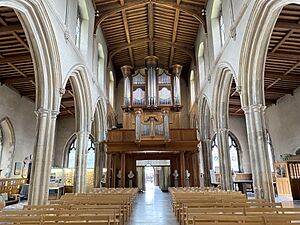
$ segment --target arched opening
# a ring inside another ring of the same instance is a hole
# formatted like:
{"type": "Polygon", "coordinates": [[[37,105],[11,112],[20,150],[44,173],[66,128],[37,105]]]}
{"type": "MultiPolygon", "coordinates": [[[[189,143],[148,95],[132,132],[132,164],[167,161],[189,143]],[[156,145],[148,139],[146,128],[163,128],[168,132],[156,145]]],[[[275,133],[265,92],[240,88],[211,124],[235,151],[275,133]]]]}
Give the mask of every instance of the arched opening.
{"type": "MultiPolygon", "coordinates": [[[[68,168],[74,169],[76,164],[76,152],[77,140],[76,135],[73,135],[70,142],[67,146],[67,149],[65,149],[66,153],[65,154],[65,160],[64,164],[65,164],[67,169],[68,168]]],[[[87,153],[86,168],[89,169],[93,169],[95,166],[95,146],[94,139],[92,135],[90,135],[88,140],[87,147],[87,153]]]]}
{"type": "MultiPolygon", "coordinates": [[[[231,132],[229,132],[228,140],[229,146],[230,155],[231,165],[231,171],[234,172],[241,172],[241,168],[242,164],[241,165],[242,151],[240,145],[236,136],[231,132]]],[[[216,174],[217,172],[217,175],[220,171],[219,170],[219,158],[218,141],[216,137],[216,135],[215,134],[212,140],[211,150],[212,152],[212,167],[216,174]]]]}
{"type": "Polygon", "coordinates": [[[104,52],[103,47],[101,43],[98,43],[98,56],[97,54],[98,60],[97,71],[99,84],[103,91],[105,90],[105,67],[104,52]]]}

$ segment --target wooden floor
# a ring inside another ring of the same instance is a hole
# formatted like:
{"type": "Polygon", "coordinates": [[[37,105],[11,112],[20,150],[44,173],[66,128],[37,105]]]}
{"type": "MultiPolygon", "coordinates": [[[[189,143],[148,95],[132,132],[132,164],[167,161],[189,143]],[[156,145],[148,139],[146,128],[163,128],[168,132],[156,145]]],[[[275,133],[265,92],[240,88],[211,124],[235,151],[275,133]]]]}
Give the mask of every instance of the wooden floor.
{"type": "Polygon", "coordinates": [[[172,211],[170,198],[169,193],[160,192],[160,188],[156,187],[148,189],[145,193],[140,193],[137,198],[134,208],[133,213],[128,224],[129,225],[178,225],[175,217],[172,211]]]}

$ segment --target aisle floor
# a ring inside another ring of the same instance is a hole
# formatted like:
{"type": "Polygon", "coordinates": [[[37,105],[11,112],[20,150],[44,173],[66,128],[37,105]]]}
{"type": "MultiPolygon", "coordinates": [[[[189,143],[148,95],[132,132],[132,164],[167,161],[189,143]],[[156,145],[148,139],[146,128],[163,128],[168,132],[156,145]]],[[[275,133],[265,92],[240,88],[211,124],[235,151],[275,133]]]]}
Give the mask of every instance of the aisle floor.
{"type": "Polygon", "coordinates": [[[172,211],[171,204],[170,196],[168,192],[161,192],[158,187],[152,187],[147,190],[143,193],[139,193],[136,200],[132,214],[127,225],[179,225],[172,211]]]}

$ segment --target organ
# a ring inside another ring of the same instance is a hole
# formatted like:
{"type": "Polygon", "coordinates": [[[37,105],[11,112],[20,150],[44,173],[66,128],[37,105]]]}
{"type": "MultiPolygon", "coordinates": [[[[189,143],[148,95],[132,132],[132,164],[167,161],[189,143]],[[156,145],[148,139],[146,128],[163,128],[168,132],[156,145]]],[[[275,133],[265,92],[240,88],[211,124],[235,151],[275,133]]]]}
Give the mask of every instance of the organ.
{"type": "MultiPolygon", "coordinates": [[[[191,173],[191,186],[198,186],[199,182],[198,153],[197,147],[198,141],[195,129],[182,129],[181,124],[182,116],[181,112],[183,107],[181,103],[181,98],[180,77],[182,70],[182,66],[177,64],[172,66],[169,70],[159,67],[158,58],[154,56],[149,56],[145,58],[145,67],[134,70],[131,66],[126,65],[120,68],[123,74],[124,89],[123,96],[123,128],[112,130],[108,132],[107,150],[108,156],[107,167],[107,186],[114,187],[119,183],[124,187],[129,185],[126,174],[130,171],[136,171],[136,160],[171,160],[170,170],[172,173],[175,169],[180,171],[179,176],[181,180],[180,185],[184,186],[184,173],[187,168],[191,173]],[[117,181],[116,173],[120,170],[122,171],[121,182],[117,181]]],[[[137,186],[137,180],[132,183],[137,186]]],[[[172,177],[169,173],[170,181],[172,177]]]]}

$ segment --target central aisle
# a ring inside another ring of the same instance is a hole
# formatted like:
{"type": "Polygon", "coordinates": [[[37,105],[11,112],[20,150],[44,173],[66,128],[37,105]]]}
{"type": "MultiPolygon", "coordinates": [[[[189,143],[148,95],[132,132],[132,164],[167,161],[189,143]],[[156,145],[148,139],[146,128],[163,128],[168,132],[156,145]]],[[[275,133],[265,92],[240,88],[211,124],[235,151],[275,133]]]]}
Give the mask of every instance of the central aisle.
{"type": "Polygon", "coordinates": [[[144,193],[140,193],[136,199],[136,202],[134,206],[133,213],[130,218],[128,225],[179,225],[172,211],[170,198],[169,193],[165,193],[160,191],[158,187],[150,188],[144,193]]]}

